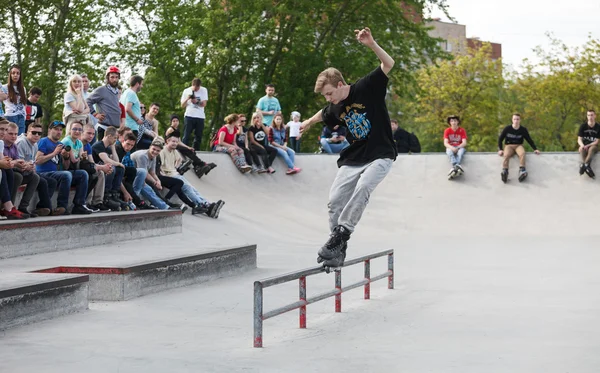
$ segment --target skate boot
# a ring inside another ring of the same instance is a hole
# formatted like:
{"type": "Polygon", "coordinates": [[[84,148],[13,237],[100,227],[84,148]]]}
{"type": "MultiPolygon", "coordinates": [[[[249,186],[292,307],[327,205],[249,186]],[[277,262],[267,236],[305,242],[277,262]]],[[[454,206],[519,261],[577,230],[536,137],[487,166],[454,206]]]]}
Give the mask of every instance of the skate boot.
{"type": "Polygon", "coordinates": [[[508,179],[507,180],[508,176],[508,169],[503,169],[501,173],[501,178],[504,183],[506,183],[508,179]]]}
{"type": "Polygon", "coordinates": [[[327,260],[323,260],[321,259],[322,264],[326,273],[330,273],[332,271],[337,271],[341,270],[341,267],[343,267],[346,256],[347,246],[347,242],[344,242],[340,255],[332,259],[327,260]]]}
{"type": "Polygon", "coordinates": [[[208,214],[209,209],[209,205],[196,205],[192,210],[192,215],[208,214]]]}
{"type": "Polygon", "coordinates": [[[454,168],[457,172],[459,177],[460,176],[464,174],[464,170],[461,166],[460,164],[456,164],[454,167],[454,168]]]}
{"type": "Polygon", "coordinates": [[[105,191],[104,200],[104,206],[109,207],[107,208],[111,211],[117,211],[115,212],[121,211],[121,204],[113,199],[112,197],[111,199],[111,192],[109,191],[105,191]]]}
{"type": "Polygon", "coordinates": [[[128,203],[124,201],[120,198],[120,193],[117,191],[108,191],[109,199],[111,199],[120,205],[120,211],[128,211],[131,209],[128,203]]]}
{"type": "Polygon", "coordinates": [[[457,171],[455,167],[454,167],[449,171],[448,176],[448,180],[452,180],[453,179],[458,175],[457,171]]]}
{"type": "Polygon", "coordinates": [[[343,226],[338,225],[332,231],[328,240],[323,247],[319,250],[318,255],[323,261],[333,259],[340,256],[342,249],[344,245],[349,239],[351,234],[349,230],[343,226]]]}
{"type": "Polygon", "coordinates": [[[581,162],[579,170],[579,174],[582,175],[586,172],[586,168],[587,168],[585,164],[581,162]]]}
{"type": "Polygon", "coordinates": [[[518,180],[521,182],[525,180],[528,174],[525,168],[521,167],[523,168],[520,168],[518,180]]]}
{"type": "Polygon", "coordinates": [[[184,175],[190,168],[192,164],[192,160],[189,160],[189,159],[184,162],[177,168],[177,172],[181,175],[184,175]]]}
{"type": "Polygon", "coordinates": [[[591,166],[588,164],[585,169],[585,173],[591,178],[594,179],[595,177],[595,175],[592,169],[591,170],[591,166]]]}

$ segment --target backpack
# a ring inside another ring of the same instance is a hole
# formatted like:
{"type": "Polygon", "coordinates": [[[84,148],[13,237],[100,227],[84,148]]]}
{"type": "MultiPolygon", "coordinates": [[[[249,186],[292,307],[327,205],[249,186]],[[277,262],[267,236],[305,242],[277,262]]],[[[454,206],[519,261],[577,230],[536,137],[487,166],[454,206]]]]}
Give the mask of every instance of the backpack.
{"type": "Polygon", "coordinates": [[[409,135],[409,148],[411,153],[420,153],[421,151],[421,146],[419,140],[415,134],[411,132],[409,135]]]}

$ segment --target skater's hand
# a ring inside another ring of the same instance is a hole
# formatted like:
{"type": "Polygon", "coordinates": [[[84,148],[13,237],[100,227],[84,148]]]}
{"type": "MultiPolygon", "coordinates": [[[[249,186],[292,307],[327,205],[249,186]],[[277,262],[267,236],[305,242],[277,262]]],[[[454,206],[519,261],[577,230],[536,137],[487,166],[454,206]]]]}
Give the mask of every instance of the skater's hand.
{"type": "Polygon", "coordinates": [[[503,156],[503,154],[504,154],[502,150],[499,150],[498,153],[499,156],[503,156]]]}
{"type": "Polygon", "coordinates": [[[536,149],[535,151],[534,149],[534,153],[537,155],[541,154],[540,153],[540,151],[536,149]]]}
{"type": "Polygon", "coordinates": [[[579,145],[579,150],[580,154],[585,148],[586,150],[586,146],[581,145],[580,147],[579,145]]]}
{"type": "Polygon", "coordinates": [[[130,202],[132,201],[132,197],[127,191],[123,191],[123,200],[126,202],[130,202]]]}
{"type": "Polygon", "coordinates": [[[354,30],[356,37],[357,41],[367,46],[371,46],[375,44],[375,42],[372,36],[371,31],[368,27],[366,27],[361,30],[354,30]]]}

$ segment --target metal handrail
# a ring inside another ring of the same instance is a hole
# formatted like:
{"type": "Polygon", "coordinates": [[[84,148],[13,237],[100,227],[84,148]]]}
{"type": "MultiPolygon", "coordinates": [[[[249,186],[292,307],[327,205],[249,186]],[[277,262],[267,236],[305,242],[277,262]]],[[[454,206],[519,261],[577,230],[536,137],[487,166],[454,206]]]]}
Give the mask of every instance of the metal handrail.
{"type": "Polygon", "coordinates": [[[346,261],[342,267],[346,267],[364,262],[364,279],[356,283],[354,283],[342,288],[341,283],[341,269],[335,271],[335,288],[336,289],[307,298],[306,287],[306,277],[324,272],[325,270],[322,266],[306,269],[268,278],[254,282],[254,347],[263,347],[263,321],[278,315],[291,311],[295,309],[299,309],[299,328],[306,328],[306,306],[324,299],[335,296],[335,312],[341,312],[341,294],[345,292],[364,285],[364,299],[370,299],[370,283],[388,277],[388,289],[394,289],[394,249],[387,250],[353,259],[346,261]],[[298,301],[270,311],[263,314],[263,289],[272,286],[292,281],[298,279],[299,281],[299,299],[298,301]],[[370,260],[388,255],[388,270],[384,273],[371,277],[370,272],[370,260]]]}

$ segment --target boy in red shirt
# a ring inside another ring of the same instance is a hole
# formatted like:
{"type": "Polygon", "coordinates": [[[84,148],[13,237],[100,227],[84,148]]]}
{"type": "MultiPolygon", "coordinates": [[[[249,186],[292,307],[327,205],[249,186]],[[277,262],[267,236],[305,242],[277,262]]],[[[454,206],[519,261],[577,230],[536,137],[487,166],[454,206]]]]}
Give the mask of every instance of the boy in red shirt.
{"type": "Polygon", "coordinates": [[[444,145],[446,148],[446,153],[449,157],[452,167],[448,175],[449,180],[454,178],[454,177],[462,175],[464,171],[460,165],[467,146],[467,135],[465,130],[460,125],[460,120],[458,116],[454,115],[447,118],[447,123],[451,126],[444,131],[444,145]]]}

